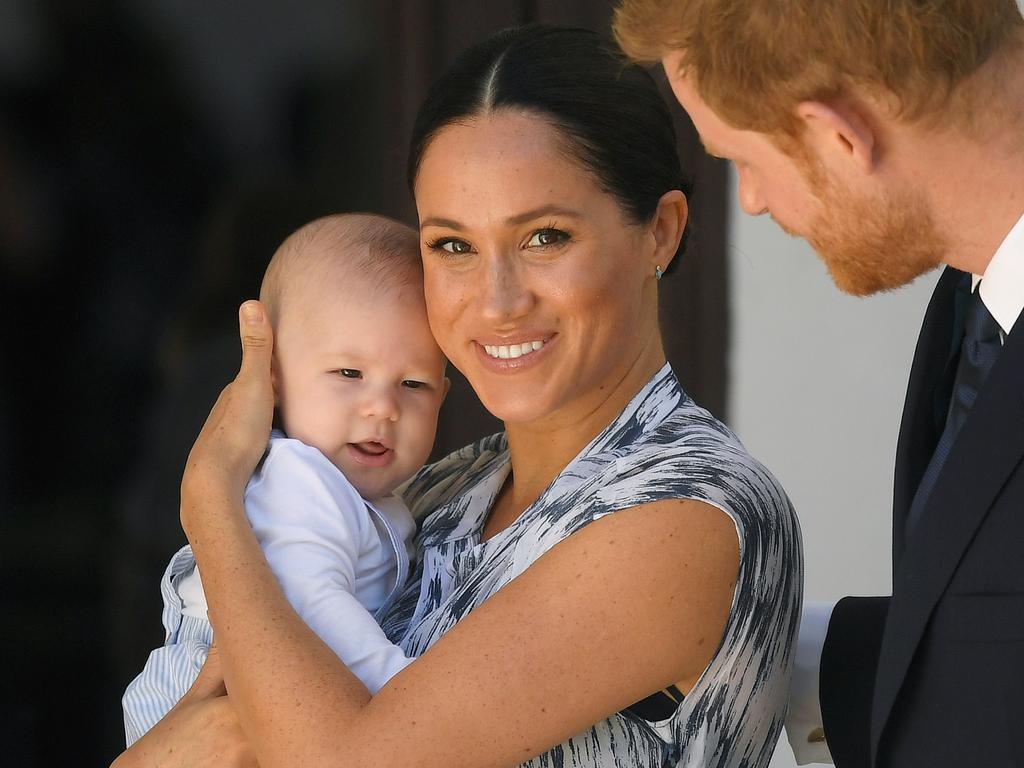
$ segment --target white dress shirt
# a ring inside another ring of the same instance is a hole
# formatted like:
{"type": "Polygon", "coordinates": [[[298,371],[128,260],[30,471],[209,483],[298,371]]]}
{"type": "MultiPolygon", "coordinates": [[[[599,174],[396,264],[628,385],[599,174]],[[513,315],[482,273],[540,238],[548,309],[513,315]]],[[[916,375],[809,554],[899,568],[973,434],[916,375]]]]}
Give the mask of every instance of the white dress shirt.
{"type": "MultiPolygon", "coordinates": [[[[786,732],[798,764],[831,763],[832,759],[824,736],[819,695],[820,658],[835,602],[811,602],[804,605],[796,654],[795,666],[790,688],[789,708],[785,725],[786,732]]],[[[979,287],[982,301],[1002,329],[1004,342],[1024,309],[1024,216],[1022,216],[1007,235],[989,263],[983,276],[973,275],[972,289],[979,287]]]]}

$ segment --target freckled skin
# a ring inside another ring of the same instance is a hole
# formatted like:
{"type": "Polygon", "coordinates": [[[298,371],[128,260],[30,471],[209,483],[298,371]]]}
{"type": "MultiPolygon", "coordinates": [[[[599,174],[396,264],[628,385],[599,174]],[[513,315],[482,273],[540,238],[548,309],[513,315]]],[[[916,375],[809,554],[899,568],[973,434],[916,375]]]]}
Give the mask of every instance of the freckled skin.
{"type": "Polygon", "coordinates": [[[619,382],[653,339],[657,338],[652,266],[644,262],[645,229],[626,220],[617,201],[598,187],[593,178],[565,153],[555,129],[533,116],[501,112],[444,128],[431,143],[422,160],[415,189],[421,222],[436,218],[458,221],[460,228],[423,225],[425,287],[432,330],[449,359],[468,378],[487,409],[507,423],[539,422],[557,413],[561,424],[594,409],[605,392],[619,382]],[[487,334],[506,334],[529,328],[556,336],[558,355],[518,376],[496,375],[480,364],[473,340],[487,334]],[[570,239],[553,247],[530,247],[530,236],[543,227],[568,232],[570,239]],[[512,225],[507,218],[551,204],[579,212],[579,217],[547,214],[512,225]],[[455,238],[467,244],[472,253],[453,257],[425,245],[441,238],[455,238]]]}

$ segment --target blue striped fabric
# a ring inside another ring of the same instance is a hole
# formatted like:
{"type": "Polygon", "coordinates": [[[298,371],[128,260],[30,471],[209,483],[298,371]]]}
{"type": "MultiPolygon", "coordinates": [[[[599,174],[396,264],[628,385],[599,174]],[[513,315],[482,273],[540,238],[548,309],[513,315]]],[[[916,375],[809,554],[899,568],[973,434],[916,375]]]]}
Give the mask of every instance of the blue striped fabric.
{"type": "Polygon", "coordinates": [[[747,453],[735,435],[687,397],[667,364],[611,424],[580,453],[531,507],[510,527],[483,543],[480,536],[490,507],[509,469],[505,434],[493,435],[422,470],[403,494],[415,516],[424,518],[417,542],[418,566],[407,588],[382,621],[386,633],[410,655],[420,655],[458,622],[562,540],[589,523],[619,510],[666,499],[696,499],[718,507],[735,522],[740,542],[741,562],[736,592],[721,647],[698,682],[667,719],[651,723],[627,711],[603,721],[524,764],[532,768],[662,768],[666,766],[713,768],[754,768],[768,765],[783,724],[801,604],[803,562],[797,518],[784,492],[770,473],[747,453]]]}
{"type": "Polygon", "coordinates": [[[177,552],[171,560],[161,581],[161,590],[164,606],[162,619],[165,630],[165,645],[151,652],[143,671],[128,686],[122,700],[127,745],[130,746],[159,721],[172,708],[195,681],[213,640],[212,626],[207,620],[181,615],[182,603],[175,587],[179,579],[193,569],[195,563],[190,546],[186,546],[177,552]]]}

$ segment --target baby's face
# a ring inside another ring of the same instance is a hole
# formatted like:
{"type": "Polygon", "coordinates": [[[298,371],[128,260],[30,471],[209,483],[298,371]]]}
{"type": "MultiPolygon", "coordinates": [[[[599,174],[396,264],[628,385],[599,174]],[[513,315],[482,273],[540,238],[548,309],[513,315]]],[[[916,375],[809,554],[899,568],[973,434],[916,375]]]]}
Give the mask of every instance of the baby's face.
{"type": "Polygon", "coordinates": [[[319,449],[341,471],[364,498],[373,499],[387,494],[422,467],[433,446],[438,412],[449,384],[444,376],[444,358],[429,329],[421,289],[409,288],[385,293],[370,289],[362,291],[353,288],[340,295],[315,290],[288,305],[279,321],[275,343],[275,379],[279,411],[287,435],[319,449]]]}

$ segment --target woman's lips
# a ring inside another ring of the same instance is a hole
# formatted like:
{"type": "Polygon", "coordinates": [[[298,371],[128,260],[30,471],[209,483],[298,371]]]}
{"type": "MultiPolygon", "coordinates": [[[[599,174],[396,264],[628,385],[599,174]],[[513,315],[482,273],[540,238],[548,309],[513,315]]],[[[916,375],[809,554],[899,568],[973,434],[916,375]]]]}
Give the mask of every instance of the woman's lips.
{"type": "Polygon", "coordinates": [[[487,369],[497,372],[508,373],[519,372],[533,367],[543,361],[550,353],[558,338],[557,334],[551,335],[537,335],[535,339],[529,339],[511,344],[491,344],[490,340],[473,342],[479,359],[487,369]]]}
{"type": "Polygon", "coordinates": [[[356,443],[348,443],[347,448],[351,458],[360,465],[368,467],[381,467],[386,466],[394,460],[394,451],[380,443],[375,441],[367,441],[356,443]]]}

